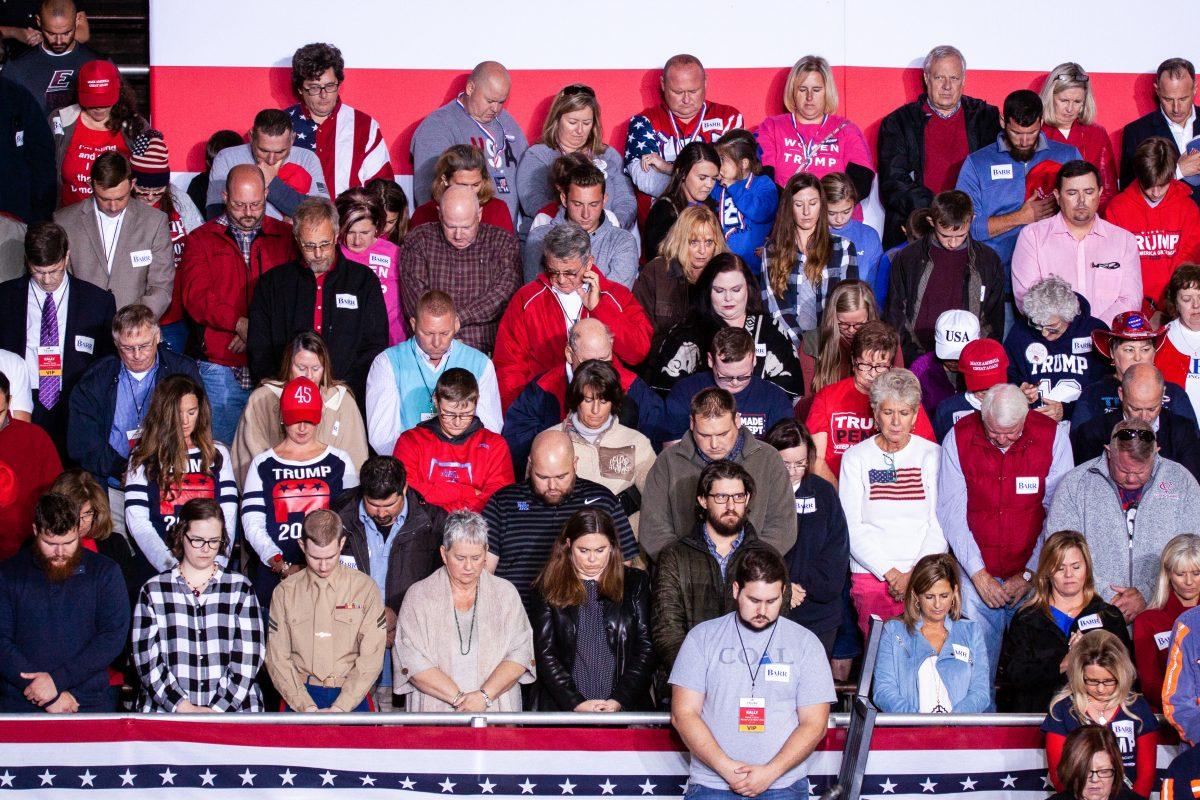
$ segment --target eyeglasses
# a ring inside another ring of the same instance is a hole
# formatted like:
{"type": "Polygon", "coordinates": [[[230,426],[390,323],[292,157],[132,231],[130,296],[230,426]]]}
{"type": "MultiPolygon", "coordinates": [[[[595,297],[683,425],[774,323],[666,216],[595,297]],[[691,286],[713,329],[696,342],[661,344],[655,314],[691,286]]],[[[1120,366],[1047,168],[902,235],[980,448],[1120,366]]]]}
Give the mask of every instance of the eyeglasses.
{"type": "Polygon", "coordinates": [[[1124,428],[1118,430],[1113,433],[1111,439],[1126,442],[1136,439],[1144,443],[1153,443],[1156,441],[1154,431],[1124,428]]]}
{"type": "Polygon", "coordinates": [[[565,97],[576,95],[583,95],[595,98],[595,91],[590,87],[583,84],[572,84],[565,87],[561,92],[562,96],[565,97]]]}
{"type": "Polygon", "coordinates": [[[1090,78],[1086,73],[1080,72],[1067,72],[1059,74],[1055,77],[1055,81],[1061,83],[1080,83],[1085,84],[1089,83],[1090,78]]]}
{"type": "Polygon", "coordinates": [[[222,539],[208,539],[184,536],[188,543],[194,548],[201,551],[218,549],[222,543],[222,539]]]}
{"type": "Polygon", "coordinates": [[[1061,323],[1057,325],[1041,324],[1033,324],[1034,329],[1045,335],[1054,335],[1062,333],[1067,326],[1061,323]]]}
{"type": "Polygon", "coordinates": [[[236,212],[258,211],[263,209],[265,205],[265,201],[249,202],[239,202],[229,201],[228,206],[236,212]]]}
{"type": "Polygon", "coordinates": [[[150,188],[145,188],[135,185],[133,189],[134,195],[140,198],[158,198],[164,196],[167,190],[167,187],[150,188]]]}
{"type": "Polygon", "coordinates": [[[561,279],[568,279],[575,278],[583,272],[584,268],[581,267],[574,270],[553,270],[548,268],[545,270],[547,277],[552,280],[561,279]]]}
{"type": "Polygon", "coordinates": [[[316,86],[304,86],[302,90],[304,94],[311,97],[315,97],[319,95],[330,95],[336,93],[340,85],[340,81],[316,86]]]}
{"type": "Polygon", "coordinates": [[[334,246],[334,241],[327,241],[312,243],[300,243],[300,247],[305,253],[312,254],[330,249],[334,246]]]}
{"type": "Polygon", "coordinates": [[[438,414],[441,419],[450,422],[458,422],[469,421],[475,416],[474,412],[455,413],[451,412],[440,412],[439,410],[438,414]]]}
{"type": "Polygon", "coordinates": [[[127,355],[136,355],[153,350],[156,346],[155,342],[151,341],[146,343],[125,345],[127,344],[118,344],[118,349],[123,353],[127,355]]]}
{"type": "Polygon", "coordinates": [[[719,504],[725,505],[730,503],[739,504],[745,503],[749,497],[749,493],[745,492],[737,493],[710,493],[706,496],[713,501],[719,504]]]}
{"type": "Polygon", "coordinates": [[[736,385],[750,382],[754,378],[752,374],[732,376],[719,375],[714,373],[714,379],[717,384],[721,386],[736,385]]]}
{"type": "Polygon", "coordinates": [[[890,363],[874,364],[859,361],[854,363],[855,368],[861,371],[877,375],[885,372],[893,366],[890,363]]]}
{"type": "Polygon", "coordinates": [[[846,322],[838,322],[837,325],[839,332],[849,334],[857,333],[866,323],[865,321],[861,322],[854,322],[850,323],[846,322]]]}
{"type": "Polygon", "coordinates": [[[806,458],[802,460],[792,461],[784,461],[785,469],[791,472],[802,472],[806,470],[809,462],[806,458]]]}
{"type": "Polygon", "coordinates": [[[1115,774],[1115,769],[1111,768],[1104,768],[1096,770],[1089,770],[1087,774],[1088,780],[1103,779],[1107,780],[1113,778],[1115,774]]]}
{"type": "Polygon", "coordinates": [[[1091,688],[1099,688],[1097,687],[1111,688],[1115,687],[1118,683],[1116,679],[1111,678],[1107,679],[1100,679],[1084,678],[1084,684],[1091,688]]]}

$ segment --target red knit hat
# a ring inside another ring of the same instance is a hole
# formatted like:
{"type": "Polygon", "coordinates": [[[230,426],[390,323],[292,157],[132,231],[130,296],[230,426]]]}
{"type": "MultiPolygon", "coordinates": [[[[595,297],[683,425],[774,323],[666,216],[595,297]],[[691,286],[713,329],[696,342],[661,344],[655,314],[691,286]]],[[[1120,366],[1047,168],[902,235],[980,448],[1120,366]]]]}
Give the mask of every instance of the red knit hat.
{"type": "Polygon", "coordinates": [[[169,152],[161,132],[151,129],[141,134],[134,142],[130,159],[133,176],[141,188],[158,188],[168,185],[170,177],[169,162],[169,152]]]}
{"type": "Polygon", "coordinates": [[[1026,180],[1025,199],[1028,199],[1040,190],[1042,197],[1051,196],[1056,186],[1058,173],[1062,166],[1059,162],[1051,160],[1045,160],[1031,167],[1026,174],[1026,180]]]}
{"type": "Polygon", "coordinates": [[[979,392],[1006,381],[1009,360],[1003,346],[996,340],[984,338],[972,341],[966,344],[959,357],[958,363],[968,391],[979,392]]]}
{"type": "Polygon", "coordinates": [[[307,422],[314,425],[320,424],[323,410],[323,401],[318,386],[307,377],[296,377],[285,386],[280,402],[281,417],[284,425],[288,426],[301,422],[307,422]]]}
{"type": "Polygon", "coordinates": [[[77,82],[77,94],[79,105],[85,108],[111,106],[116,104],[120,94],[121,80],[118,68],[109,60],[94,60],[86,63],[80,67],[77,82]]]}

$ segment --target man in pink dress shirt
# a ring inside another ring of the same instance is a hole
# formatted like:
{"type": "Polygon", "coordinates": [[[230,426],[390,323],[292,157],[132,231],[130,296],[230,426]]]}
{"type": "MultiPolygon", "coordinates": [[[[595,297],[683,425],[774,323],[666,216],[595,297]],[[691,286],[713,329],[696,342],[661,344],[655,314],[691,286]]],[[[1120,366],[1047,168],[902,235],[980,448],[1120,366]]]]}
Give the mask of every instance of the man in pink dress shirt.
{"type": "Polygon", "coordinates": [[[1018,307],[1023,307],[1024,293],[1036,282],[1051,275],[1060,276],[1090,303],[1093,316],[1106,321],[1123,312],[1140,308],[1142,293],[1140,258],[1135,237],[1130,233],[1100,218],[1097,213],[1100,200],[1100,178],[1097,168],[1084,160],[1068,161],[1058,172],[1054,194],[1061,210],[1058,214],[1025,227],[1019,235],[1012,260],[1012,286],[1018,307]]]}

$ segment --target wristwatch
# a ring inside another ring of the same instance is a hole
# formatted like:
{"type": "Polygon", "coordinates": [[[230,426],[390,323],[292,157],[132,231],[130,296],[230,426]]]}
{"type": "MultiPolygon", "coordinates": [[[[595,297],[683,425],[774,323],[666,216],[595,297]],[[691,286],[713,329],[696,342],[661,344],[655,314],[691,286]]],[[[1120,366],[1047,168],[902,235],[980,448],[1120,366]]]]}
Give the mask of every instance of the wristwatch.
{"type": "Polygon", "coordinates": [[[488,693],[481,687],[478,691],[482,695],[485,700],[485,710],[491,708],[494,702],[488,693]]]}
{"type": "Polygon", "coordinates": [[[1027,582],[1032,582],[1034,575],[1030,570],[1027,569],[1022,572],[1021,577],[1027,582]]]}

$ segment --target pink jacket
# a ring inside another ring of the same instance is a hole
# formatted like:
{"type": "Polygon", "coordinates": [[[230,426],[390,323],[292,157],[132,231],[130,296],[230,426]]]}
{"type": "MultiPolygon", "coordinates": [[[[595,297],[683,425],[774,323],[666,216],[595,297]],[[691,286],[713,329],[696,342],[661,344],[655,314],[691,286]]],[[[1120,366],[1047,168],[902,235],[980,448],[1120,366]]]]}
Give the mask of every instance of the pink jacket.
{"type": "Polygon", "coordinates": [[[343,244],[340,248],[343,255],[349,260],[368,266],[379,278],[385,302],[389,327],[389,347],[407,339],[407,325],[401,298],[399,279],[399,261],[398,246],[386,239],[377,238],[373,245],[361,253],[355,253],[343,244]]]}

